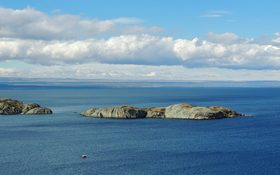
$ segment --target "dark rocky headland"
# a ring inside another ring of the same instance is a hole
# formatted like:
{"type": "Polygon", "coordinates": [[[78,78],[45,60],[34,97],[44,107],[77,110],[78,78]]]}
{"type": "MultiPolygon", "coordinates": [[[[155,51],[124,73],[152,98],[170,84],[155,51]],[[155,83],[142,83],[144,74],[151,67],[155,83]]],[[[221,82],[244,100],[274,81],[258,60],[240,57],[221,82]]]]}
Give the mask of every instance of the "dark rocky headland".
{"type": "Polygon", "coordinates": [[[85,111],[80,114],[87,117],[106,118],[131,119],[144,118],[157,118],[178,119],[182,119],[203,120],[216,119],[229,118],[245,116],[245,115],[228,108],[220,106],[212,106],[206,107],[196,106],[189,104],[177,104],[166,107],[144,108],[135,107],[131,106],[117,106],[102,108],[92,108],[85,111]]]}
{"type": "Polygon", "coordinates": [[[4,98],[0,98],[0,115],[16,115],[20,114],[29,115],[50,114],[52,114],[53,113],[51,109],[44,107],[42,107],[38,104],[34,103],[30,104],[26,104],[20,101],[14,99],[4,98]]]}

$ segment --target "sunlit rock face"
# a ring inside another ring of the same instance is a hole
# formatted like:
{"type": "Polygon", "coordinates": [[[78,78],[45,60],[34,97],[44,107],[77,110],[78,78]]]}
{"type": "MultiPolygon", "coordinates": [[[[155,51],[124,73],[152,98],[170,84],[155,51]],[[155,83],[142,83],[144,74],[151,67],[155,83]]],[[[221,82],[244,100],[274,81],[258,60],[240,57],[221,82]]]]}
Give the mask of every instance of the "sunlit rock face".
{"type": "Polygon", "coordinates": [[[146,117],[147,113],[146,111],[140,108],[129,106],[114,106],[116,107],[100,108],[93,108],[81,113],[81,115],[94,117],[103,118],[125,118],[129,119],[144,118],[146,117]]]}
{"type": "Polygon", "coordinates": [[[200,120],[217,119],[225,118],[229,118],[241,116],[243,115],[235,111],[231,110],[231,109],[219,106],[203,107],[189,105],[187,104],[177,104],[175,105],[169,106],[166,108],[165,117],[168,118],[188,119],[200,120]]]}
{"type": "Polygon", "coordinates": [[[166,107],[144,108],[135,107],[131,106],[118,106],[103,108],[92,108],[85,111],[80,114],[87,117],[108,118],[131,119],[144,118],[158,118],[181,119],[204,120],[215,119],[230,118],[234,117],[245,116],[244,115],[228,108],[220,106],[214,106],[206,107],[194,106],[190,104],[177,104],[166,107]]]}

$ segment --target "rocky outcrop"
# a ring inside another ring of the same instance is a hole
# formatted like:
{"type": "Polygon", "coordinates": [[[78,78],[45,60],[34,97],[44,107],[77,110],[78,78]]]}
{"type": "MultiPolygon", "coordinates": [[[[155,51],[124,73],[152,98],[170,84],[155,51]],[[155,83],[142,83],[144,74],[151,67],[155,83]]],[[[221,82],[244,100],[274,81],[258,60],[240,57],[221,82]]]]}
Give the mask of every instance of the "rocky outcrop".
{"type": "Polygon", "coordinates": [[[5,98],[0,98],[0,115],[8,115],[27,114],[32,115],[39,114],[52,114],[52,110],[48,108],[42,107],[38,104],[32,103],[34,104],[25,104],[22,102],[17,100],[5,98]]]}
{"type": "Polygon", "coordinates": [[[163,108],[144,108],[144,109],[147,113],[146,118],[165,118],[165,110],[167,109],[163,108]]]}
{"type": "Polygon", "coordinates": [[[128,106],[119,106],[104,108],[93,108],[81,113],[81,115],[89,117],[106,118],[122,118],[126,119],[147,118],[159,118],[180,119],[204,120],[214,119],[229,118],[241,116],[245,116],[242,114],[227,108],[219,106],[214,106],[206,107],[194,106],[190,104],[176,104],[167,107],[157,108],[143,108],[128,106]]]}
{"type": "Polygon", "coordinates": [[[184,104],[175,104],[177,105],[173,105],[166,108],[165,117],[165,118],[169,118],[188,119],[195,119],[202,120],[213,119],[230,118],[240,116],[242,116],[242,114],[240,114],[230,109],[223,107],[220,106],[204,107],[193,106],[184,104]]]}
{"type": "Polygon", "coordinates": [[[105,118],[125,118],[129,119],[144,118],[146,117],[147,113],[146,111],[140,108],[129,106],[114,106],[116,107],[100,108],[93,108],[81,113],[81,115],[94,117],[105,118]]]}

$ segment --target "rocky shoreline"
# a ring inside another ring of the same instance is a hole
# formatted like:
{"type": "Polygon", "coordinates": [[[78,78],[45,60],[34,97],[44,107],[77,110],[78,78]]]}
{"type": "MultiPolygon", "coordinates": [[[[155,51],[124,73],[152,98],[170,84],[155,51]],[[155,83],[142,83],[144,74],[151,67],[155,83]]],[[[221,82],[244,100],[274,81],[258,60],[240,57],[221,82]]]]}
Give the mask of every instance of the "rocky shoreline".
{"type": "Polygon", "coordinates": [[[53,113],[51,109],[44,107],[42,107],[38,104],[34,103],[30,104],[26,104],[20,101],[14,99],[4,98],[0,98],[0,115],[32,115],[47,114],[51,114],[53,113]]]}
{"type": "MultiPolygon", "coordinates": [[[[247,116],[228,108],[220,106],[210,106],[206,107],[200,106],[196,106],[189,104],[177,104],[164,107],[157,107],[145,108],[130,106],[116,106],[101,108],[91,108],[79,114],[86,117],[104,118],[127,119],[152,118],[180,119],[203,120],[230,118],[245,116],[247,116]]],[[[38,104],[34,103],[30,104],[26,104],[20,101],[14,99],[4,98],[0,98],[0,115],[30,115],[49,114],[53,113],[51,109],[44,107],[42,107],[38,104]]]]}
{"type": "Polygon", "coordinates": [[[92,108],[85,111],[80,114],[85,117],[106,118],[127,119],[150,118],[156,118],[179,119],[203,120],[229,118],[245,116],[245,115],[228,108],[220,106],[210,106],[208,107],[196,106],[189,104],[177,104],[166,107],[142,108],[131,106],[117,106],[101,108],[92,108]]]}

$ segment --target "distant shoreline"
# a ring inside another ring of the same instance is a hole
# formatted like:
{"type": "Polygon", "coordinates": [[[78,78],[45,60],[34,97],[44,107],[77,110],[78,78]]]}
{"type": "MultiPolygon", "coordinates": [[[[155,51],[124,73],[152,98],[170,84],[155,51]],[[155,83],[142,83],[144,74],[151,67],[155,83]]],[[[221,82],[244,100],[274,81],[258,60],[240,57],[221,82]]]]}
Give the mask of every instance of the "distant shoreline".
{"type": "Polygon", "coordinates": [[[117,80],[93,80],[71,79],[55,79],[23,78],[12,78],[0,77],[0,87],[245,87],[260,88],[264,87],[266,88],[273,87],[277,88],[280,87],[280,81],[139,81],[117,80]]]}

